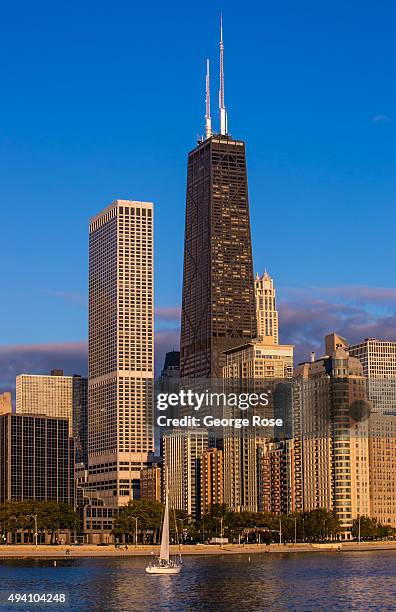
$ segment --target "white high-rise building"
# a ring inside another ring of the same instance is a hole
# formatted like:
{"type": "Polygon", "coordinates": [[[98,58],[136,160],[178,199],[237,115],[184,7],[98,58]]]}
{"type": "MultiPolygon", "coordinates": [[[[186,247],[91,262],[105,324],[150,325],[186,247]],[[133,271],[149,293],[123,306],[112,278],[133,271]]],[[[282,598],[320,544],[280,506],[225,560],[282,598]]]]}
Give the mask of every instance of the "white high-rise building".
{"type": "Polygon", "coordinates": [[[99,491],[106,504],[120,506],[138,496],[140,470],[150,465],[154,448],[152,397],[152,389],[154,366],[153,329],[153,203],[124,200],[116,200],[90,221],[89,262],[89,434],[88,442],[89,458],[89,486],[99,491]]]}
{"type": "Polygon", "coordinates": [[[198,518],[200,514],[200,465],[201,457],[208,447],[208,432],[203,428],[195,429],[176,429],[165,432],[161,439],[164,477],[165,481],[164,486],[168,486],[171,508],[183,510],[190,516],[198,518]]]}
{"type": "Polygon", "coordinates": [[[278,344],[279,340],[278,329],[278,312],[276,308],[276,293],[273,281],[266,270],[261,278],[257,273],[254,281],[256,306],[257,330],[259,339],[263,342],[267,343],[271,345],[278,344]]]}
{"type": "Polygon", "coordinates": [[[349,354],[359,359],[363,367],[363,374],[367,378],[368,390],[368,395],[372,405],[373,411],[396,415],[396,342],[372,338],[368,338],[362,342],[348,347],[349,354]]]}

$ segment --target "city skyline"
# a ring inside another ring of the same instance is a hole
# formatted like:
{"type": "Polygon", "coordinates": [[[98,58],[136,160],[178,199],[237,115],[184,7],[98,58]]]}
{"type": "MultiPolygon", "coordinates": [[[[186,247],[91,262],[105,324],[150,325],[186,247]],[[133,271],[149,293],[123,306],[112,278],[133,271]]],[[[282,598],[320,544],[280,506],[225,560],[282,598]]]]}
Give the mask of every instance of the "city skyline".
{"type": "MultiPolygon", "coordinates": [[[[342,154],[329,135],[327,122],[353,116],[330,108],[321,95],[310,108],[313,123],[322,115],[325,128],[320,142],[314,124],[315,142],[310,123],[296,121],[296,136],[288,140],[275,107],[281,105],[285,122],[298,118],[296,111],[312,92],[313,82],[304,80],[305,92],[298,88],[292,101],[282,96],[280,76],[274,73],[281,65],[286,76],[291,69],[292,39],[280,59],[275,52],[282,16],[265,15],[255,6],[259,24],[244,15],[239,28],[235,8],[228,8],[225,17],[225,31],[227,83],[227,105],[230,110],[229,131],[248,141],[249,178],[252,221],[254,273],[262,274],[266,267],[277,282],[282,341],[296,344],[297,361],[308,354],[325,333],[336,330],[355,342],[370,336],[393,339],[396,321],[393,304],[396,296],[391,265],[393,244],[387,240],[387,258],[379,258],[389,223],[384,221],[395,190],[385,162],[391,167],[392,93],[386,89],[387,69],[376,76],[370,71],[364,77],[376,80],[378,96],[370,99],[371,109],[357,112],[349,128],[367,157],[347,147],[342,154]],[[339,266],[338,241],[332,237],[337,222],[348,235],[349,266],[339,266]],[[277,174],[281,165],[296,188],[296,176],[301,169],[306,181],[292,194],[287,192],[283,175],[277,174]],[[313,155],[317,150],[312,145],[319,146],[320,159],[337,150],[336,165],[313,165],[313,155]],[[370,169],[368,189],[362,198],[362,172],[369,160],[383,163],[370,169]],[[255,122],[247,110],[252,94],[246,83],[254,85],[254,99],[259,101],[255,122]],[[332,253],[336,265],[324,262],[318,247],[322,242],[332,253]],[[300,140],[300,159],[286,158],[295,151],[296,139],[305,134],[311,146],[300,140]],[[377,205],[380,196],[384,214],[374,221],[368,210],[377,205]],[[253,77],[254,69],[264,66],[272,78],[253,77]],[[260,240],[263,226],[269,223],[275,227],[264,242],[260,240]],[[371,249],[356,249],[366,236],[371,249]],[[277,236],[288,246],[276,251],[277,236]],[[348,166],[346,153],[360,164],[348,166]],[[290,257],[294,254],[298,265],[290,267],[290,257]],[[345,195],[337,186],[342,176],[345,195]],[[277,204],[287,204],[279,216],[277,204]],[[241,63],[246,67],[246,77],[240,74],[241,63]],[[308,187],[313,190],[302,204],[302,195],[308,196],[308,187]],[[321,221],[326,210],[326,228],[321,221]],[[279,139],[277,145],[274,132],[277,128],[279,139]],[[268,117],[275,116],[275,128],[268,117]],[[327,215],[329,203],[334,214],[327,215]],[[290,233],[297,222],[298,232],[290,233]],[[242,35],[243,47],[236,39],[242,35]],[[263,31],[266,36],[251,36],[263,31]],[[302,252],[295,251],[302,242],[302,252]],[[318,257],[309,257],[310,250],[318,257]],[[357,139],[358,125],[362,131],[357,139]]],[[[85,233],[88,218],[105,205],[109,188],[116,197],[146,198],[155,202],[159,229],[155,252],[168,253],[157,260],[157,371],[166,350],[178,347],[178,325],[181,294],[182,248],[185,177],[185,151],[193,147],[195,134],[203,131],[205,56],[216,57],[217,34],[219,9],[207,9],[207,31],[197,47],[188,46],[188,104],[174,104],[178,93],[180,61],[175,67],[172,108],[181,114],[176,126],[174,151],[164,164],[156,165],[154,176],[138,175],[132,163],[144,142],[129,99],[119,101],[119,110],[126,123],[131,152],[124,157],[128,141],[120,142],[114,118],[114,156],[105,145],[101,154],[112,165],[105,184],[90,175],[93,157],[79,159],[72,147],[65,149],[64,171],[76,172],[76,164],[81,165],[72,196],[59,174],[59,150],[55,147],[54,163],[58,165],[54,177],[47,177],[52,194],[51,203],[61,203],[53,220],[48,219],[48,240],[41,246],[35,238],[36,223],[42,225],[43,215],[30,213],[40,192],[43,214],[49,205],[48,193],[42,192],[49,155],[44,146],[52,141],[47,131],[38,141],[39,122],[32,117],[31,130],[25,132],[25,149],[16,130],[8,159],[11,171],[19,158],[19,170],[29,185],[31,167],[25,163],[28,152],[37,151],[33,166],[38,172],[26,199],[16,188],[15,202],[30,229],[6,233],[4,249],[10,256],[9,266],[4,270],[3,281],[9,289],[2,301],[3,319],[9,323],[0,330],[0,385],[5,391],[14,385],[12,380],[19,372],[45,373],[53,367],[63,367],[66,373],[85,373],[86,283],[85,265],[86,247],[85,233]],[[33,248],[29,273],[22,291],[14,286],[14,266],[20,265],[21,239],[26,249],[33,248]],[[169,191],[157,181],[167,171],[178,188],[169,191]],[[88,201],[84,192],[89,184],[93,196],[88,201]],[[19,308],[28,297],[30,308],[19,308]],[[175,269],[169,281],[166,268],[175,269]],[[66,237],[71,240],[75,249],[70,250],[66,237]],[[65,222],[64,211],[74,221],[65,222]],[[57,283],[48,286],[50,275],[57,283]],[[114,168],[121,163],[120,174],[114,168]]],[[[341,49],[348,49],[345,27],[338,19],[340,6],[335,5],[330,24],[325,25],[325,13],[317,8],[315,37],[323,31],[341,34],[341,45],[333,57],[326,56],[332,46],[323,41],[317,50],[328,71],[320,86],[345,85],[345,73],[332,74],[331,69],[341,62],[341,49]]],[[[157,56],[140,53],[132,56],[109,55],[138,69],[139,82],[146,85],[146,73],[157,65],[157,56]]],[[[307,77],[316,73],[318,60],[302,63],[309,46],[305,43],[295,61],[307,77]]],[[[49,60],[40,67],[40,52],[31,60],[37,74],[46,76],[52,65],[49,60]]],[[[186,43],[186,35],[181,31],[168,47],[170,55],[186,43]]],[[[11,183],[16,186],[12,170],[4,183],[3,199],[9,200],[11,183]]],[[[290,9],[287,19],[288,33],[302,18],[290,9]]],[[[164,39],[157,22],[149,21],[159,45],[164,39]]],[[[376,48],[378,60],[391,42],[385,29],[384,45],[376,48]]],[[[366,60],[347,54],[344,59],[348,67],[366,60]]],[[[364,86],[358,70],[354,71],[354,85],[364,86]]],[[[361,25],[368,27],[368,15],[363,11],[359,17],[361,25]]],[[[141,102],[147,114],[152,109],[145,95],[141,102]]],[[[360,36],[356,43],[361,51],[369,52],[360,36]]],[[[160,141],[153,124],[150,143],[160,141]]],[[[148,150],[143,147],[140,164],[146,164],[148,150]]],[[[5,209],[5,222],[10,221],[12,207],[5,209]]],[[[80,133],[82,142],[90,136],[88,128],[80,133]]],[[[76,31],[76,50],[84,51],[76,31]]],[[[217,61],[211,64],[211,75],[217,75],[217,61]]],[[[86,56],[92,68],[97,69],[95,58],[86,56]]],[[[350,87],[344,101],[351,103],[353,98],[350,87]]],[[[99,102],[91,108],[95,117],[101,107],[99,102]]],[[[61,41],[56,50],[61,57],[65,48],[61,41]]],[[[63,138],[58,125],[55,138],[63,138]]],[[[385,28],[385,19],[375,22],[385,28]]],[[[113,84],[121,75],[116,71],[113,84]]],[[[69,121],[74,113],[64,115],[69,121]]],[[[308,10],[309,2],[300,11],[308,10]]]]}
{"type": "MultiPolygon", "coordinates": [[[[326,207],[319,200],[311,211],[292,207],[280,209],[264,197],[259,237],[252,249],[258,219],[250,211],[258,204],[248,187],[250,166],[245,137],[233,131],[225,75],[230,73],[231,93],[236,68],[227,69],[227,30],[220,15],[218,71],[218,118],[211,108],[209,58],[202,84],[206,102],[201,109],[201,133],[188,154],[182,292],[176,298],[178,267],[170,265],[180,239],[177,219],[163,244],[162,233],[154,246],[154,217],[161,208],[161,194],[158,199],[120,194],[89,217],[88,378],[79,398],[73,399],[77,376],[64,376],[65,363],[53,362],[51,376],[38,376],[31,362],[16,379],[16,414],[69,418],[70,450],[85,435],[84,451],[75,466],[76,491],[93,539],[110,530],[121,507],[140,499],[141,469],[152,491],[155,457],[155,412],[151,385],[155,377],[154,355],[157,349],[157,373],[165,350],[179,348],[178,329],[181,320],[180,353],[174,355],[182,387],[191,379],[210,379],[258,391],[268,388],[264,427],[292,426],[284,435],[289,442],[268,446],[254,421],[224,418],[216,438],[192,418],[193,429],[184,431],[179,419],[166,421],[176,428],[160,435],[163,468],[172,504],[197,519],[201,516],[201,483],[209,492],[211,474],[199,472],[203,452],[215,445],[220,452],[223,501],[231,510],[257,512],[258,508],[268,506],[303,512],[322,508],[336,512],[347,540],[351,538],[355,517],[370,515],[374,490],[378,514],[393,519],[395,509],[381,500],[382,477],[369,473],[380,453],[391,447],[387,417],[394,423],[394,386],[377,385],[372,375],[381,372],[387,380],[394,371],[394,313],[390,313],[396,289],[374,287],[381,274],[365,276],[365,285],[354,272],[357,265],[364,266],[367,251],[371,265],[376,246],[373,232],[365,233],[366,216],[362,206],[337,211],[341,201],[335,199],[326,207]],[[385,414],[375,425],[385,440],[378,445],[368,445],[369,424],[355,411],[370,410],[371,402],[385,414]],[[160,274],[157,316],[162,322],[154,347],[154,260],[166,265],[165,282],[160,274]],[[314,289],[321,297],[309,302],[304,281],[298,280],[310,267],[322,280],[314,289]],[[387,341],[372,346],[363,338],[380,330],[385,321],[389,323],[389,333],[374,334],[387,341]],[[281,276],[290,283],[282,288],[285,305],[275,299],[281,276]],[[351,277],[354,284],[324,285],[323,281],[351,277]],[[317,360],[315,348],[323,331],[327,334],[317,360]],[[304,248],[294,254],[296,235],[304,248]],[[293,372],[294,348],[297,362],[305,360],[293,372]],[[312,480],[312,465],[318,464],[318,472],[312,480]],[[284,410],[284,419],[269,419],[284,410]],[[315,244],[317,230],[321,229],[320,243],[315,244]],[[358,235],[360,252],[353,247],[358,235]],[[268,490],[267,476],[274,479],[268,490]],[[325,423],[324,444],[320,441],[325,423]]],[[[48,296],[86,310],[85,295],[75,290],[80,273],[74,272],[72,289],[42,289],[48,296]]],[[[51,225],[65,229],[56,199],[51,209],[56,213],[42,234],[47,237],[48,273],[54,259],[51,247],[51,225]]],[[[143,184],[150,192],[161,169],[158,162],[143,184]]],[[[12,421],[8,396],[3,394],[3,423],[12,421]]],[[[390,117],[378,114],[373,124],[388,124],[390,117]]],[[[57,266],[58,275],[51,275],[52,282],[62,279],[61,267],[57,266]]],[[[63,334],[73,321],[64,318],[63,334]]],[[[258,92],[254,88],[250,99],[255,105],[258,92]]],[[[165,364],[161,383],[170,375],[165,364]]],[[[320,176],[312,171],[310,187],[320,176]]],[[[236,40],[234,31],[230,32],[231,49],[236,40]]],[[[243,94],[239,75],[236,91],[243,94]]],[[[48,315],[48,334],[54,320],[48,315]]],[[[170,219],[175,210],[172,206],[166,212],[170,219]]],[[[253,89],[259,80],[251,74],[253,89]]],[[[241,57],[231,54],[236,66],[241,57]]],[[[257,157],[253,156],[252,167],[257,169],[257,157]]],[[[393,474],[393,461],[386,468],[393,474]]],[[[162,155],[155,145],[153,155],[162,155]]]]}

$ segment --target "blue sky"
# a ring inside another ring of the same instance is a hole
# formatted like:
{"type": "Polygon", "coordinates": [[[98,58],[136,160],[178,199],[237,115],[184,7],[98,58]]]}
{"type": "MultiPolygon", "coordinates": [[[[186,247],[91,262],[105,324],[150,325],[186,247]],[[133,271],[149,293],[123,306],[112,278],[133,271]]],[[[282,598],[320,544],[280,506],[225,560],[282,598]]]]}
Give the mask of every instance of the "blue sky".
{"type": "MultiPolygon", "coordinates": [[[[10,347],[84,342],[86,336],[87,250],[87,219],[118,197],[155,202],[157,328],[164,331],[165,344],[174,349],[178,322],[173,310],[180,304],[187,153],[203,129],[205,58],[212,59],[212,111],[215,127],[218,80],[218,21],[220,10],[224,13],[226,92],[230,133],[246,140],[255,269],[261,272],[266,266],[276,280],[281,305],[285,307],[283,341],[319,342],[314,332],[289,328],[291,309],[314,309],[318,300],[334,316],[333,304],[361,311],[363,318],[392,335],[395,295],[383,289],[393,289],[395,272],[396,123],[396,5],[392,2],[226,2],[174,3],[41,2],[3,5],[0,44],[1,82],[0,164],[1,252],[0,348],[10,347]]],[[[351,312],[340,318],[340,326],[350,322],[351,312]]]]}

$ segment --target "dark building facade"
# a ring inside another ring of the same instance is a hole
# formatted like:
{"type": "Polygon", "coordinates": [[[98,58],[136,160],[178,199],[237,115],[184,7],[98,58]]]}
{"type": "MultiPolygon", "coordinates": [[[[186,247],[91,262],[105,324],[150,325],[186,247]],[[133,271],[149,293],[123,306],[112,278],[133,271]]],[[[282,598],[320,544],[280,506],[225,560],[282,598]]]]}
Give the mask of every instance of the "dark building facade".
{"type": "Polygon", "coordinates": [[[223,352],[256,337],[257,333],[247,177],[245,143],[225,135],[214,135],[202,142],[189,154],[188,162],[183,281],[180,366],[182,378],[222,378],[222,368],[225,364],[223,352]]]}
{"type": "Polygon", "coordinates": [[[75,463],[84,463],[84,466],[88,466],[88,380],[78,375],[74,375],[72,383],[73,387],[73,412],[73,428],[75,448],[75,463]]]}
{"type": "Polygon", "coordinates": [[[140,498],[146,500],[156,501],[161,502],[162,493],[161,488],[162,488],[161,477],[161,468],[155,465],[153,467],[143,468],[141,471],[140,488],[140,498]]]}
{"type": "Polygon", "coordinates": [[[69,421],[65,418],[53,418],[36,415],[10,413],[0,416],[0,504],[9,501],[25,501],[30,500],[64,502],[74,504],[74,445],[73,440],[69,435],[69,421]]]}
{"type": "Polygon", "coordinates": [[[180,375],[180,351],[171,351],[166,353],[163,369],[161,372],[161,378],[178,378],[180,375]]]}

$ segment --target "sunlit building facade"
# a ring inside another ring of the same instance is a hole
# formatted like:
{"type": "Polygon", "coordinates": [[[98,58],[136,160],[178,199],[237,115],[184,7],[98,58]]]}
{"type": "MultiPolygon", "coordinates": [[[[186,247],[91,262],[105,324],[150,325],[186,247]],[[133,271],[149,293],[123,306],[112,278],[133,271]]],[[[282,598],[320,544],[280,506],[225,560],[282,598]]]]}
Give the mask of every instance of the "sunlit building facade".
{"type": "Polygon", "coordinates": [[[194,518],[198,518],[201,513],[201,456],[208,448],[208,435],[207,430],[203,429],[176,429],[164,433],[161,440],[161,453],[163,460],[163,489],[168,488],[170,505],[173,509],[182,510],[194,518]]]}
{"type": "Polygon", "coordinates": [[[348,350],[351,355],[358,358],[362,364],[363,368],[363,373],[366,377],[368,382],[368,395],[371,402],[373,411],[396,415],[396,342],[368,338],[362,342],[349,346],[348,350]]]}
{"type": "Polygon", "coordinates": [[[67,418],[69,425],[69,434],[74,437],[75,449],[75,462],[87,465],[88,453],[88,383],[87,379],[78,375],[66,376],[62,370],[52,370],[50,375],[43,375],[21,374],[16,377],[16,413],[44,415],[50,417],[67,418]]]}
{"type": "Polygon", "coordinates": [[[105,503],[118,507],[139,496],[141,468],[150,467],[154,448],[152,398],[152,386],[154,366],[153,327],[153,203],[124,200],[116,200],[91,220],[89,231],[89,487],[97,489],[105,503]]]}
{"type": "Polygon", "coordinates": [[[273,280],[269,275],[267,271],[260,277],[257,273],[254,284],[255,288],[256,311],[258,339],[271,345],[279,343],[278,322],[278,312],[276,306],[276,293],[273,280]]]}
{"type": "Polygon", "coordinates": [[[370,508],[372,518],[376,518],[382,524],[387,526],[396,527],[396,416],[385,414],[378,412],[372,412],[369,421],[369,446],[370,468],[370,508]]]}
{"type": "MultiPolygon", "coordinates": [[[[291,381],[293,374],[293,345],[270,344],[268,338],[253,340],[245,344],[225,351],[226,363],[223,370],[225,388],[236,388],[240,392],[257,393],[261,391],[269,392],[269,405],[260,411],[256,409],[252,412],[268,418],[276,417],[278,411],[284,422],[291,411],[291,381]]],[[[224,428],[224,498],[227,505],[237,511],[245,510],[254,512],[258,510],[260,494],[260,468],[258,457],[258,446],[265,442],[264,436],[269,437],[274,434],[273,430],[264,430],[246,427],[238,431],[232,428],[224,428]]]]}
{"type": "Polygon", "coordinates": [[[296,511],[307,511],[320,508],[336,511],[341,523],[344,538],[350,538],[353,519],[360,515],[370,515],[368,419],[362,410],[367,404],[366,381],[359,360],[350,356],[344,348],[337,348],[331,355],[309,363],[300,364],[295,371],[295,382],[293,386],[293,415],[295,506],[296,511]]]}
{"type": "Polygon", "coordinates": [[[201,457],[200,467],[201,473],[201,483],[200,488],[201,502],[200,506],[201,514],[205,514],[209,511],[211,506],[224,503],[224,484],[223,461],[223,450],[215,448],[210,448],[203,453],[201,457]]]}
{"type": "Polygon", "coordinates": [[[69,435],[69,424],[68,419],[27,414],[9,414],[0,415],[0,504],[9,501],[26,501],[31,500],[64,502],[74,504],[74,447],[73,440],[69,435]]]}

